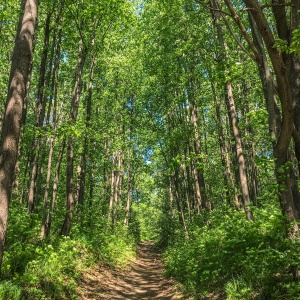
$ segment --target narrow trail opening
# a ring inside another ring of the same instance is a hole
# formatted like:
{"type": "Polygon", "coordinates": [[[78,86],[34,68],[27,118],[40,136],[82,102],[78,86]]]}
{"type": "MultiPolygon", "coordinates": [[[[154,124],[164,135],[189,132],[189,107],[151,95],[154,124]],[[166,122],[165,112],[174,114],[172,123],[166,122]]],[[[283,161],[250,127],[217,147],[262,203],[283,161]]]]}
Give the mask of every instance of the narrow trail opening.
{"type": "Polygon", "coordinates": [[[149,299],[173,300],[178,299],[188,299],[181,294],[171,280],[163,278],[163,267],[159,254],[155,245],[150,242],[141,242],[139,246],[137,259],[131,263],[129,267],[125,270],[113,270],[100,268],[91,270],[84,276],[81,286],[79,289],[81,297],[80,299],[86,300],[95,299],[129,299],[134,300],[149,299]]]}

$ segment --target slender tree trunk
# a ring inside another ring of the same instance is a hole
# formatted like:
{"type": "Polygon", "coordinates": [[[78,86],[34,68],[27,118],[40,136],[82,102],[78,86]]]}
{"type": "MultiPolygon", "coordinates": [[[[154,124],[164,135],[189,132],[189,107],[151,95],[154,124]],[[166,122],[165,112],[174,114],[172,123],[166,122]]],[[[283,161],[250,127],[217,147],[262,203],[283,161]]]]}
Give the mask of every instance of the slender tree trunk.
{"type": "Polygon", "coordinates": [[[66,141],[64,137],[56,165],[55,171],[55,175],[53,183],[52,195],[49,207],[49,211],[48,211],[45,223],[45,228],[41,228],[41,236],[42,238],[45,233],[45,237],[49,237],[51,228],[52,221],[52,217],[54,210],[56,199],[58,187],[60,170],[62,160],[64,151],[65,149],[66,141]]]}
{"type": "Polygon", "coordinates": [[[119,179],[118,187],[117,198],[117,203],[116,201],[117,207],[122,207],[123,188],[124,172],[124,154],[121,152],[119,155],[119,163],[118,167],[119,171],[118,175],[119,179]]]}
{"type": "Polygon", "coordinates": [[[182,208],[182,206],[180,200],[179,185],[178,174],[178,170],[175,170],[174,175],[172,176],[174,188],[175,195],[175,199],[179,216],[179,221],[181,222],[186,233],[187,234],[188,232],[185,219],[184,212],[182,208]]]}
{"type": "Polygon", "coordinates": [[[260,57],[261,61],[258,65],[258,69],[262,85],[262,87],[268,113],[268,118],[269,132],[272,139],[273,147],[275,147],[277,137],[280,130],[280,121],[281,123],[280,111],[276,100],[274,82],[273,77],[271,73],[264,47],[262,38],[259,32],[255,22],[251,13],[248,14],[249,17],[254,44],[260,57]]]}
{"type": "MultiPolygon", "coordinates": [[[[293,229],[289,234],[293,240],[296,234],[300,231],[295,220],[297,217],[297,213],[294,206],[293,197],[291,189],[289,159],[289,149],[294,127],[294,112],[292,95],[292,91],[290,85],[288,71],[285,64],[285,57],[277,47],[274,47],[275,43],[275,39],[265,16],[258,1],[256,0],[244,0],[244,1],[251,13],[259,31],[263,39],[271,61],[276,77],[278,95],[281,103],[282,118],[280,132],[277,137],[274,149],[274,155],[276,159],[275,170],[278,186],[279,198],[283,214],[287,216],[293,225],[293,229]]],[[[285,21],[280,19],[280,12],[275,14],[276,21],[281,24],[280,29],[278,32],[279,36],[285,37],[285,21]]]]}
{"type": "MultiPolygon", "coordinates": [[[[223,128],[221,118],[220,110],[220,106],[215,89],[213,83],[211,84],[215,99],[217,116],[218,120],[220,120],[218,123],[220,144],[222,145],[223,149],[220,151],[224,153],[224,160],[226,164],[224,177],[227,175],[234,194],[234,204],[237,210],[240,206],[239,202],[239,197],[237,191],[237,185],[235,181],[231,166],[230,152],[230,148],[229,141],[225,140],[225,135],[223,132],[223,128]]],[[[220,21],[219,4],[220,0],[212,0],[212,7],[214,8],[211,12],[213,17],[214,25],[217,31],[217,39],[221,47],[220,53],[218,54],[223,61],[226,57],[225,46],[225,42],[223,37],[222,28],[220,21]]],[[[226,105],[226,96],[224,92],[221,98],[224,98],[224,102],[226,105]]],[[[228,119],[228,113],[227,116],[228,119]]]]}
{"type": "Polygon", "coordinates": [[[247,220],[253,220],[253,216],[250,207],[249,208],[250,200],[247,177],[245,160],[244,158],[242,141],[240,136],[238,124],[238,119],[232,89],[232,85],[229,81],[226,85],[228,94],[227,100],[227,104],[229,113],[229,116],[232,128],[235,141],[235,150],[238,166],[241,188],[243,204],[243,208],[245,211],[247,220]]]}
{"type": "Polygon", "coordinates": [[[196,169],[195,162],[196,161],[192,160],[191,165],[194,182],[195,187],[196,201],[197,207],[196,205],[197,211],[197,213],[200,214],[202,210],[202,200],[200,187],[199,182],[198,173],[196,169]]]}
{"type": "MultiPolygon", "coordinates": [[[[47,61],[49,50],[50,29],[51,13],[47,15],[45,26],[44,41],[43,50],[40,68],[39,82],[38,89],[37,97],[36,110],[36,124],[38,127],[42,127],[44,122],[46,107],[46,98],[44,97],[45,93],[45,88],[48,83],[49,85],[49,80],[50,79],[46,80],[46,73],[47,61]]],[[[54,49],[54,45],[52,45],[52,49],[54,49]]]]}
{"type": "Polygon", "coordinates": [[[40,147],[39,138],[36,138],[33,145],[32,152],[31,168],[30,177],[29,189],[28,198],[28,206],[27,211],[28,213],[32,213],[34,209],[34,198],[36,183],[37,172],[38,166],[38,154],[40,151],[40,147]]]}
{"type": "MultiPolygon", "coordinates": [[[[300,215],[300,199],[299,190],[297,182],[299,180],[300,172],[300,117],[299,119],[300,113],[300,60],[299,55],[291,52],[291,69],[289,73],[290,77],[289,78],[292,88],[292,93],[294,108],[294,124],[293,135],[295,155],[297,160],[298,169],[296,173],[292,167],[291,169],[292,183],[293,197],[294,203],[299,219],[300,215]]],[[[294,34],[294,30],[299,26],[300,17],[299,19],[300,2],[297,0],[292,0],[290,10],[290,27],[289,34],[290,32],[289,43],[292,39],[294,34]]]]}
{"type": "MultiPolygon", "coordinates": [[[[64,222],[61,231],[61,235],[69,235],[71,229],[71,225],[73,217],[73,212],[75,205],[73,194],[73,179],[74,157],[74,153],[73,148],[74,138],[73,134],[68,138],[67,149],[67,158],[66,181],[66,213],[64,222]]],[[[71,123],[74,124],[76,123],[82,86],[82,77],[83,69],[87,53],[87,49],[82,45],[84,41],[80,40],[79,42],[78,57],[76,74],[75,79],[75,84],[72,99],[70,115],[71,123]]]]}
{"type": "MultiPolygon", "coordinates": [[[[187,159],[192,157],[193,150],[190,144],[191,143],[187,143],[184,150],[185,162],[186,160],[185,166],[185,170],[183,169],[186,185],[186,194],[185,196],[189,207],[191,211],[195,214],[200,214],[202,206],[201,203],[202,205],[201,191],[199,194],[200,188],[198,178],[197,179],[198,174],[195,174],[194,167],[194,159],[187,159]],[[196,175],[196,180],[198,181],[195,181],[195,176],[193,175],[196,175]],[[189,165],[188,161],[190,161],[189,165]],[[197,187],[198,184],[198,189],[197,187]]],[[[185,110],[186,116],[185,121],[188,125],[189,124],[191,119],[190,116],[190,107],[188,106],[185,110]]]]}
{"type": "Polygon", "coordinates": [[[91,199],[92,200],[94,196],[95,177],[94,170],[94,163],[93,161],[91,168],[90,167],[89,184],[89,196],[90,202],[88,203],[92,203],[91,199]]]}
{"type": "Polygon", "coordinates": [[[133,101],[135,100],[134,95],[131,95],[129,101],[129,116],[130,120],[129,129],[129,143],[127,159],[127,193],[125,211],[125,216],[124,223],[127,227],[129,224],[132,198],[131,200],[133,181],[131,161],[133,154],[133,152],[131,148],[132,146],[133,125],[134,106],[135,102],[133,101]]]}
{"type": "Polygon", "coordinates": [[[171,219],[174,219],[175,217],[174,201],[173,193],[172,182],[171,178],[169,178],[169,195],[170,203],[169,201],[170,213],[171,219]]]}
{"type": "Polygon", "coordinates": [[[127,227],[129,223],[130,210],[131,204],[131,168],[130,161],[128,161],[127,166],[127,195],[125,211],[125,218],[124,223],[127,227]]]}
{"type": "Polygon", "coordinates": [[[25,201],[25,199],[26,185],[27,187],[26,183],[27,175],[30,165],[30,159],[28,154],[27,156],[26,163],[24,172],[23,177],[22,184],[22,188],[20,198],[20,204],[24,203],[25,201]]]}
{"type": "Polygon", "coordinates": [[[187,156],[188,155],[187,152],[188,151],[187,146],[185,150],[184,148],[184,161],[181,165],[181,168],[183,173],[184,181],[183,179],[184,192],[187,205],[189,218],[190,220],[192,219],[193,201],[191,201],[191,197],[193,197],[193,193],[190,186],[189,179],[190,181],[189,167],[186,162],[188,161],[187,156]]]}
{"type": "Polygon", "coordinates": [[[108,218],[109,221],[113,224],[114,224],[114,216],[113,212],[114,208],[114,202],[116,191],[116,182],[117,178],[116,173],[116,163],[117,157],[115,152],[113,155],[112,169],[111,174],[111,182],[110,184],[111,188],[109,205],[108,218]]]}
{"type": "Polygon", "coordinates": [[[27,91],[27,83],[32,61],[33,42],[37,16],[38,4],[37,0],[22,0],[22,7],[24,14],[20,17],[13,55],[9,83],[8,93],[2,129],[0,149],[0,265],[1,267],[3,257],[7,226],[9,202],[10,200],[18,151],[18,145],[22,123],[23,106],[27,91]]]}
{"type": "MultiPolygon", "coordinates": [[[[250,202],[248,183],[247,177],[246,166],[244,156],[242,141],[240,135],[238,124],[238,118],[234,99],[233,94],[233,90],[232,83],[228,81],[225,86],[226,90],[226,101],[228,112],[228,114],[232,130],[235,143],[235,149],[236,161],[238,165],[238,176],[240,183],[241,190],[242,196],[242,207],[245,211],[247,220],[253,220],[253,216],[251,210],[249,206],[250,202]]],[[[224,61],[226,58],[226,49],[227,47],[224,41],[222,30],[219,21],[219,13],[216,11],[212,11],[213,16],[215,23],[218,35],[218,39],[221,49],[221,56],[224,61]]],[[[219,1],[214,1],[213,6],[219,9],[219,1]]]]}
{"type": "Polygon", "coordinates": [[[237,206],[238,202],[238,196],[236,190],[234,179],[231,168],[230,160],[228,151],[228,147],[226,145],[227,141],[226,140],[221,117],[221,112],[220,105],[221,107],[221,102],[217,96],[216,93],[213,83],[211,83],[211,86],[214,97],[214,102],[216,110],[217,125],[220,151],[222,165],[224,170],[223,175],[226,196],[226,200],[227,204],[231,204],[231,195],[230,190],[232,190],[234,199],[235,206],[237,206]]]}
{"type": "MultiPolygon", "coordinates": [[[[89,141],[90,142],[88,130],[90,126],[90,124],[92,109],[91,111],[92,105],[93,81],[94,71],[95,58],[95,54],[92,55],[90,70],[90,74],[88,92],[87,102],[86,113],[86,126],[87,134],[85,135],[84,142],[81,167],[80,179],[80,183],[78,200],[78,204],[83,205],[84,205],[85,184],[86,180],[86,168],[88,156],[89,141]]],[[[94,44],[94,41],[91,43],[94,44]]]]}
{"type": "MultiPolygon", "coordinates": [[[[36,108],[36,128],[42,128],[45,114],[46,100],[44,96],[46,79],[46,70],[47,60],[49,49],[50,28],[51,14],[48,14],[46,19],[45,28],[44,41],[43,50],[40,68],[39,83],[38,88],[36,108]]],[[[40,152],[44,150],[41,147],[41,136],[39,132],[34,140],[32,148],[31,174],[29,187],[28,202],[28,213],[32,213],[35,205],[34,201],[36,192],[36,182],[38,171],[38,163],[40,152]]]]}
{"type": "Polygon", "coordinates": [[[104,140],[104,152],[105,160],[103,164],[103,182],[102,197],[104,205],[103,206],[104,208],[103,215],[107,214],[108,215],[108,219],[110,219],[110,202],[111,196],[110,188],[111,188],[110,184],[110,180],[108,164],[109,160],[108,140],[106,137],[104,140]]]}
{"type": "Polygon", "coordinates": [[[242,117],[245,121],[245,127],[243,131],[243,136],[245,136],[245,141],[244,146],[245,152],[248,158],[246,162],[246,166],[248,182],[249,190],[249,197],[253,203],[257,204],[258,183],[257,178],[257,167],[255,161],[256,152],[255,145],[255,141],[250,139],[252,135],[253,137],[253,132],[249,116],[249,104],[247,98],[247,91],[246,82],[243,82],[242,87],[239,92],[242,93],[244,98],[246,99],[243,104],[242,117]]]}
{"type": "Polygon", "coordinates": [[[114,190],[113,199],[112,217],[112,221],[113,229],[117,221],[117,212],[119,201],[119,190],[120,186],[122,183],[122,177],[121,172],[122,172],[120,168],[121,166],[120,159],[121,161],[121,155],[119,152],[117,155],[118,164],[117,167],[117,172],[115,169],[114,174],[115,179],[114,181],[114,185],[113,192],[114,190]]]}
{"type": "Polygon", "coordinates": [[[196,157],[195,161],[196,167],[197,177],[199,184],[199,185],[201,192],[202,204],[202,208],[206,209],[207,211],[211,210],[211,204],[207,199],[205,183],[202,167],[203,161],[201,157],[200,157],[202,153],[201,149],[199,133],[198,124],[197,108],[195,103],[191,103],[191,123],[193,124],[194,130],[194,146],[196,157]]]}
{"type": "Polygon", "coordinates": [[[47,209],[47,204],[48,196],[50,185],[51,174],[52,160],[54,144],[54,138],[53,135],[50,139],[50,146],[48,160],[47,172],[46,181],[46,185],[44,197],[43,206],[43,214],[41,230],[41,240],[43,240],[46,234],[46,229],[47,209]]]}
{"type": "MultiPolygon", "coordinates": [[[[60,152],[58,158],[56,168],[51,201],[50,202],[49,209],[47,209],[48,205],[48,198],[50,186],[52,165],[54,149],[54,134],[50,138],[50,146],[48,160],[48,164],[46,180],[46,186],[44,194],[43,207],[43,214],[41,230],[41,240],[50,235],[51,220],[55,202],[59,175],[60,165],[62,160],[65,143],[65,139],[63,140],[63,144],[60,152]]],[[[60,60],[60,51],[62,35],[62,14],[64,6],[64,1],[61,1],[60,7],[58,13],[56,20],[56,23],[59,24],[57,38],[56,35],[56,30],[53,38],[53,44],[55,44],[55,48],[56,49],[52,48],[52,53],[51,58],[54,54],[54,67],[52,73],[51,90],[53,91],[48,108],[47,117],[47,125],[50,120],[51,109],[53,110],[52,115],[52,122],[51,122],[53,130],[55,131],[57,126],[57,103],[58,83],[58,79],[60,60]],[[51,105],[53,100],[54,103],[53,106],[51,105]]],[[[52,68],[52,58],[50,63],[49,68],[52,68]]]]}
{"type": "Polygon", "coordinates": [[[73,145],[74,139],[75,138],[71,137],[68,139],[67,148],[67,154],[66,152],[67,160],[66,175],[67,179],[66,190],[67,199],[66,206],[66,214],[62,229],[61,230],[61,235],[65,235],[65,236],[69,235],[71,229],[71,225],[73,217],[73,213],[75,206],[75,204],[73,196],[73,176],[74,160],[73,145]]]}

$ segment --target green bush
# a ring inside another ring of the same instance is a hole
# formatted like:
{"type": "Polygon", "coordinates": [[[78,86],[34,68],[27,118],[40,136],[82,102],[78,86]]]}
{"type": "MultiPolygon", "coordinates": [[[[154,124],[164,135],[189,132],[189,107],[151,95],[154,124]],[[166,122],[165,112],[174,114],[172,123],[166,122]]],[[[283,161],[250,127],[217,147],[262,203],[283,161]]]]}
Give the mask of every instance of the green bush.
{"type": "Polygon", "coordinates": [[[121,265],[129,261],[135,257],[136,253],[136,238],[130,232],[130,230],[121,223],[116,225],[114,232],[105,231],[100,234],[96,234],[93,236],[91,249],[93,249],[94,255],[102,262],[112,267],[116,265],[121,265]]]}
{"type": "Polygon", "coordinates": [[[20,287],[9,281],[4,281],[0,283],[0,300],[19,300],[21,297],[21,292],[22,292],[20,287]]]}
{"type": "Polygon", "coordinates": [[[82,244],[78,249],[78,242],[74,241],[69,238],[63,238],[56,249],[51,245],[35,248],[38,256],[33,260],[28,263],[25,271],[21,278],[25,294],[27,299],[44,299],[48,298],[53,299],[73,299],[72,295],[76,295],[75,289],[76,287],[76,279],[78,279],[84,267],[81,263],[86,260],[81,257],[87,254],[87,249],[82,248],[82,244]]]}
{"type": "Polygon", "coordinates": [[[300,247],[286,238],[286,223],[278,208],[271,206],[264,209],[253,209],[256,222],[246,222],[244,214],[225,208],[213,211],[209,216],[209,222],[202,222],[190,229],[189,239],[184,239],[181,234],[166,250],[164,254],[164,260],[166,264],[166,275],[174,277],[183,284],[189,292],[203,294],[214,291],[226,291],[228,299],[278,299],[279,295],[288,295],[289,299],[298,299],[291,296],[299,290],[299,283],[295,283],[291,286],[286,285],[293,283],[291,269],[300,266],[300,247]]]}
{"type": "Polygon", "coordinates": [[[253,294],[251,293],[252,289],[252,287],[248,285],[246,281],[241,277],[241,278],[232,279],[232,280],[227,282],[225,286],[225,290],[227,297],[228,300],[244,300],[253,299],[253,294]]]}
{"type": "Polygon", "coordinates": [[[70,237],[62,237],[57,234],[61,225],[61,219],[54,222],[52,228],[52,235],[44,241],[40,241],[40,220],[38,214],[27,214],[26,208],[12,204],[11,213],[5,253],[3,259],[1,274],[3,280],[0,284],[0,300],[31,299],[58,299],[77,299],[76,288],[78,281],[85,270],[93,264],[102,263],[114,267],[136,257],[136,246],[139,239],[139,224],[137,220],[127,227],[121,222],[112,227],[108,222],[107,217],[100,217],[101,213],[97,210],[89,211],[87,207],[84,213],[78,211],[79,218],[74,218],[70,237]]]}

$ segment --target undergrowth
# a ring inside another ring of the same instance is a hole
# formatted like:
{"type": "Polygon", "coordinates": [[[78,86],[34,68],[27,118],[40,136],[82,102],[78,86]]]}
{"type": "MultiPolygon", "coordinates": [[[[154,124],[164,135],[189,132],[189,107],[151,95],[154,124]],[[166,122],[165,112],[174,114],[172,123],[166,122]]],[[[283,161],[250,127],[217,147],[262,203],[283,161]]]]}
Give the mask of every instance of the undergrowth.
{"type": "Polygon", "coordinates": [[[21,214],[19,220],[10,227],[8,237],[7,245],[2,267],[2,280],[0,284],[0,300],[20,300],[55,299],[59,300],[70,299],[77,299],[77,295],[76,288],[83,273],[87,268],[100,263],[112,268],[122,264],[135,256],[136,252],[136,245],[137,237],[134,237],[130,230],[121,224],[117,224],[113,231],[104,222],[96,224],[91,229],[84,225],[75,223],[70,237],[65,237],[53,236],[42,243],[39,239],[39,228],[36,216],[21,214]]]}
{"type": "Polygon", "coordinates": [[[217,209],[208,214],[205,218],[201,217],[190,226],[188,238],[183,234],[182,230],[175,230],[169,238],[169,242],[164,254],[164,261],[166,265],[166,275],[173,277],[183,285],[187,292],[194,294],[197,299],[204,299],[210,293],[218,293],[228,300],[278,299],[300,299],[300,282],[294,279],[293,273],[300,265],[300,244],[298,240],[294,242],[286,238],[287,224],[278,208],[271,205],[265,208],[253,209],[255,222],[246,222],[244,214],[228,208],[217,209]]]}

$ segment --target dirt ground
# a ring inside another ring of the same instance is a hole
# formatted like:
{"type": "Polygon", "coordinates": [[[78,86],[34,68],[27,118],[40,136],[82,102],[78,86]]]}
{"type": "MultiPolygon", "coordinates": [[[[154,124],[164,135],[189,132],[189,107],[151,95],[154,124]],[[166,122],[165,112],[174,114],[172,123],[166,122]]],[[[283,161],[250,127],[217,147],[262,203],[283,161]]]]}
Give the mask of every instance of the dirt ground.
{"type": "Polygon", "coordinates": [[[137,259],[131,263],[129,267],[125,270],[112,270],[101,267],[89,270],[84,276],[80,286],[78,289],[80,295],[79,299],[85,300],[98,299],[129,299],[133,300],[158,299],[162,300],[189,299],[180,293],[172,281],[163,277],[163,266],[161,262],[160,257],[156,248],[151,242],[143,242],[139,244],[139,249],[137,259]]]}

